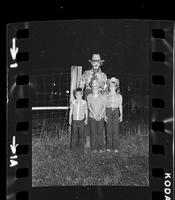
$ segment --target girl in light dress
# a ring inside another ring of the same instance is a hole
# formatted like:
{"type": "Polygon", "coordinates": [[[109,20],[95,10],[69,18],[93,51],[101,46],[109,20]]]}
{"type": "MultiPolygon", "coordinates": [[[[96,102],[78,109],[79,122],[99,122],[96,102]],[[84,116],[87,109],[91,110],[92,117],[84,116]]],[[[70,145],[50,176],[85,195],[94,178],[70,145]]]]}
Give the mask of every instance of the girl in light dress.
{"type": "Polygon", "coordinates": [[[112,77],[109,81],[109,92],[106,96],[106,114],[105,118],[106,124],[106,141],[107,151],[110,151],[112,150],[117,153],[120,145],[119,138],[119,122],[122,122],[123,118],[123,114],[122,101],[123,101],[122,96],[120,93],[119,86],[119,79],[117,79],[114,77],[112,77]]]}

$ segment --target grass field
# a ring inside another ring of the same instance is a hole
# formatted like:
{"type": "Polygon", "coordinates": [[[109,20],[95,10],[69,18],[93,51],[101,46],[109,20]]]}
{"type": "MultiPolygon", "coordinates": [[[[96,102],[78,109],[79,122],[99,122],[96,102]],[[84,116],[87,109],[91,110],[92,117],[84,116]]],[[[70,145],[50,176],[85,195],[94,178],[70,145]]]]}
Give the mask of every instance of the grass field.
{"type": "Polygon", "coordinates": [[[120,145],[121,143],[120,151],[117,153],[112,152],[94,153],[89,151],[85,152],[76,152],[70,151],[69,146],[69,138],[67,135],[61,138],[61,139],[49,137],[41,141],[38,137],[33,137],[32,142],[32,186],[69,186],[84,185],[82,186],[91,185],[106,185],[113,186],[111,185],[122,186],[149,186],[149,139],[148,135],[134,134],[136,135],[120,136],[120,145]]]}

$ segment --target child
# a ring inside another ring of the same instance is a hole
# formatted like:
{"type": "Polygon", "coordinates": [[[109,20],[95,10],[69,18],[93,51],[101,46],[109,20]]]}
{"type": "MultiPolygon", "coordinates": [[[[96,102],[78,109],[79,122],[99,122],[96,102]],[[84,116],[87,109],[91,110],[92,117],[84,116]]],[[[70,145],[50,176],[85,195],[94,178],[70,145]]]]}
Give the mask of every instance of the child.
{"type": "Polygon", "coordinates": [[[122,97],[119,91],[119,80],[113,77],[109,80],[109,88],[110,92],[109,93],[106,97],[106,114],[105,118],[107,131],[107,151],[114,150],[114,152],[118,152],[119,144],[119,122],[121,122],[123,117],[122,104],[122,97]]]}
{"type": "Polygon", "coordinates": [[[97,80],[94,80],[92,83],[92,93],[87,96],[88,107],[89,111],[89,119],[90,131],[91,149],[95,152],[97,152],[98,149],[100,153],[101,151],[102,153],[104,146],[104,137],[103,133],[104,125],[105,107],[105,99],[104,95],[100,94],[99,89],[99,84],[97,80]]]}
{"type": "Polygon", "coordinates": [[[69,123],[71,126],[71,135],[70,148],[73,149],[78,149],[78,148],[82,149],[84,148],[85,138],[85,134],[84,132],[85,126],[87,123],[88,112],[87,107],[87,103],[86,101],[82,99],[83,93],[81,88],[77,88],[74,92],[75,97],[76,99],[71,103],[70,108],[69,119],[69,123]]]}

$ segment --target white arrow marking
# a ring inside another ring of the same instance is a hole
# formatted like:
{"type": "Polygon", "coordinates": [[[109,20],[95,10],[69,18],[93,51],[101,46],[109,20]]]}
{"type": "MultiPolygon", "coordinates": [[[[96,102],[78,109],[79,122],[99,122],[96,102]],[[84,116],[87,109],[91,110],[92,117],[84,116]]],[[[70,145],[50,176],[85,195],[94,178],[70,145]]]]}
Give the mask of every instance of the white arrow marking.
{"type": "Polygon", "coordinates": [[[18,163],[18,161],[12,160],[10,160],[10,167],[16,166],[18,163]]]}
{"type": "Polygon", "coordinates": [[[12,64],[11,63],[10,68],[15,68],[19,65],[16,63],[12,64]]]}
{"type": "Polygon", "coordinates": [[[16,56],[18,52],[18,46],[16,49],[16,40],[14,37],[12,40],[12,48],[10,48],[11,55],[13,60],[17,59],[16,58],[16,56]]]}
{"type": "Polygon", "coordinates": [[[19,145],[14,143],[16,143],[15,139],[16,139],[14,135],[13,138],[12,145],[10,145],[11,149],[13,154],[16,154],[16,147],[19,145]]]}

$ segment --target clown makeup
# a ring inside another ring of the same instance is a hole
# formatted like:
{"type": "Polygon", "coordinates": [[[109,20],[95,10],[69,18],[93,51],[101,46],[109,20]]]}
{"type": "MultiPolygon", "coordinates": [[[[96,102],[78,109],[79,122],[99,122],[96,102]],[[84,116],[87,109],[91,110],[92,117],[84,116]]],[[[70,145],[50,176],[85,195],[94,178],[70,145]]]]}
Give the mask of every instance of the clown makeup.
{"type": "Polygon", "coordinates": [[[93,69],[98,71],[98,69],[99,69],[101,65],[100,62],[96,61],[94,61],[91,63],[93,67],[93,69]]]}

